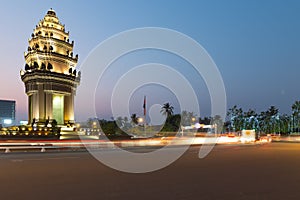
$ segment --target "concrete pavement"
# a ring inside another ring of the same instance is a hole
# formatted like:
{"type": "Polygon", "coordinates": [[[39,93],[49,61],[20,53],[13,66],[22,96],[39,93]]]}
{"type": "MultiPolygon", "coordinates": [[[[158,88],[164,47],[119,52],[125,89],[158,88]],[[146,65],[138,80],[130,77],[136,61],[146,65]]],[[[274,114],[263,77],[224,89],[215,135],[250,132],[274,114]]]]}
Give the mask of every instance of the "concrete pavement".
{"type": "Polygon", "coordinates": [[[98,161],[86,152],[34,153],[1,154],[0,159],[0,191],[1,199],[110,199],[231,199],[299,199],[300,169],[300,144],[273,143],[261,145],[217,145],[209,155],[203,159],[198,158],[199,147],[195,146],[190,148],[182,157],[168,167],[155,172],[143,174],[127,174],[109,168],[98,161]]]}

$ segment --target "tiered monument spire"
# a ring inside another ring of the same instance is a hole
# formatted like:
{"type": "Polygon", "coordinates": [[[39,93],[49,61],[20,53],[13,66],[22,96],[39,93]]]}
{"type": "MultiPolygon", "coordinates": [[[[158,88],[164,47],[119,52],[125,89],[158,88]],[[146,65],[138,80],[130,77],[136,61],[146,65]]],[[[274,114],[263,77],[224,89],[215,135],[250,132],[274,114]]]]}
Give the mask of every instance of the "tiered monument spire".
{"type": "Polygon", "coordinates": [[[24,70],[21,70],[21,78],[25,85],[26,94],[28,95],[28,107],[29,123],[42,122],[50,121],[55,119],[58,124],[70,124],[74,123],[74,97],[80,81],[80,71],[78,74],[75,69],[78,59],[78,55],[74,56],[73,53],[74,42],[69,42],[69,32],[65,32],[65,26],[61,24],[54,10],[50,9],[42,20],[38,24],[31,35],[31,39],[29,39],[29,45],[27,51],[24,56],[26,62],[24,70]]]}

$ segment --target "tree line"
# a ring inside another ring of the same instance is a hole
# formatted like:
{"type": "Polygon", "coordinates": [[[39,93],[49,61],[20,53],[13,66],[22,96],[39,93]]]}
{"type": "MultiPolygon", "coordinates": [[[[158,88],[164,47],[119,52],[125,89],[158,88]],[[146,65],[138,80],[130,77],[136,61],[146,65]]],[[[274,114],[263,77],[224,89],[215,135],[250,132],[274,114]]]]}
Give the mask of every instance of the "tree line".
{"type": "Polygon", "coordinates": [[[279,109],[274,106],[270,106],[267,110],[259,113],[252,109],[245,111],[241,108],[236,105],[229,109],[227,113],[228,120],[224,124],[224,129],[229,132],[231,131],[236,132],[240,131],[244,129],[254,129],[257,131],[264,133],[272,133],[289,134],[295,132],[300,132],[300,101],[295,101],[291,107],[292,113],[291,115],[285,114],[280,114],[279,109]]]}
{"type": "MultiPolygon", "coordinates": [[[[226,132],[239,132],[245,129],[246,130],[253,129],[261,133],[266,133],[289,134],[295,132],[300,132],[300,101],[295,101],[293,105],[291,106],[292,114],[290,115],[280,113],[278,108],[274,106],[270,106],[267,110],[257,113],[253,108],[246,111],[236,105],[227,110],[227,120],[223,121],[221,116],[217,115],[213,117],[203,117],[205,118],[197,117],[194,112],[183,111],[179,114],[174,114],[174,108],[170,103],[166,103],[162,106],[161,111],[162,115],[166,116],[165,122],[159,132],[178,132],[181,128],[181,126],[189,126],[197,123],[209,125],[210,124],[215,125],[217,133],[226,132]]],[[[110,121],[108,120],[99,120],[102,131],[108,135],[126,135],[126,131],[134,131],[137,127],[141,127],[145,125],[146,121],[140,121],[141,117],[136,114],[132,114],[130,118],[126,117],[118,117],[110,121]]],[[[148,126],[148,131],[152,126],[148,126]]]]}

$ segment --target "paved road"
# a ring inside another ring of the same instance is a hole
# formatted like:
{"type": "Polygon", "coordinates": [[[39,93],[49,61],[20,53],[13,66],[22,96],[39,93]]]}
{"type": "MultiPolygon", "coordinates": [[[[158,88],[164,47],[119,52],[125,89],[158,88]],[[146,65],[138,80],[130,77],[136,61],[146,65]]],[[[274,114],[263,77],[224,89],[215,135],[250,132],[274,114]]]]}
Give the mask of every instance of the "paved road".
{"type": "Polygon", "coordinates": [[[80,199],[171,199],[237,199],[241,200],[252,199],[300,199],[300,143],[271,143],[273,144],[240,146],[234,145],[218,145],[205,159],[198,159],[199,146],[191,147],[184,156],[171,165],[161,170],[145,174],[129,174],[116,171],[105,166],[96,160],[86,152],[40,153],[24,153],[0,154],[0,200],[14,199],[69,199],[73,200],[80,199]]]}

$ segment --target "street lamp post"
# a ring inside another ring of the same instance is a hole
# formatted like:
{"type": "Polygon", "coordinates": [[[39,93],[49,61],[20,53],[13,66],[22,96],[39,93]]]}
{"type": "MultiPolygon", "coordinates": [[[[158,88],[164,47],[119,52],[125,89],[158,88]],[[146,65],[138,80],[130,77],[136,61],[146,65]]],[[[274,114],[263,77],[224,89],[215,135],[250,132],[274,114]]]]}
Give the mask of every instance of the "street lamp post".
{"type": "Polygon", "coordinates": [[[192,122],[195,122],[196,118],[194,117],[192,117],[192,122]]]}
{"type": "Polygon", "coordinates": [[[144,135],[146,136],[145,132],[147,132],[145,130],[146,120],[144,120],[141,116],[140,118],[139,116],[138,121],[141,125],[144,121],[143,127],[144,131],[144,135]]]}

